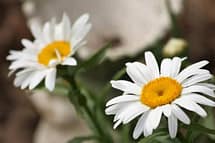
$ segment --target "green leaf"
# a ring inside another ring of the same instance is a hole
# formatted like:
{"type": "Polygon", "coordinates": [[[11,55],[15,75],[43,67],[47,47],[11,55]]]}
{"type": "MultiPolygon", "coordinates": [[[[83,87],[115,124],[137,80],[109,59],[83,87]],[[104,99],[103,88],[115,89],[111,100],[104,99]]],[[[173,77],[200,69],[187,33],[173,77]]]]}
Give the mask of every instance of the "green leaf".
{"type": "Polygon", "coordinates": [[[85,137],[76,137],[69,141],[68,143],[84,143],[86,141],[94,140],[98,140],[98,138],[94,136],[89,136],[85,137]]]}
{"type": "Polygon", "coordinates": [[[194,124],[196,123],[192,124],[189,126],[187,127],[191,128],[192,131],[196,131],[204,134],[211,134],[215,135],[215,130],[207,128],[199,124],[194,124]]]}
{"type": "Polygon", "coordinates": [[[175,139],[170,138],[170,137],[168,134],[163,136],[158,136],[154,139],[152,143],[186,143],[183,141],[184,140],[179,137],[180,136],[173,138],[175,139]]]}
{"type": "Polygon", "coordinates": [[[145,137],[141,140],[137,143],[152,143],[152,141],[154,141],[157,137],[169,135],[168,134],[166,131],[166,129],[161,129],[155,132],[151,135],[147,137],[145,137]]]}
{"type": "Polygon", "coordinates": [[[186,138],[187,138],[187,142],[190,143],[192,143],[195,139],[197,137],[201,134],[210,134],[215,135],[215,130],[207,128],[199,124],[192,124],[188,126],[185,127],[187,128],[191,131],[191,135],[190,133],[186,138]]]}
{"type": "Polygon", "coordinates": [[[121,78],[126,72],[126,68],[124,68],[122,69],[115,74],[112,79],[115,80],[117,80],[121,78]]]}
{"type": "MultiPolygon", "coordinates": [[[[202,124],[203,126],[211,129],[215,129],[215,121],[214,116],[215,118],[214,114],[214,110],[211,108],[206,108],[207,113],[208,113],[207,117],[203,118],[201,118],[199,122],[200,122],[201,126],[202,124]]],[[[215,136],[210,134],[211,135],[209,135],[211,139],[215,139],[215,136]]]]}
{"type": "Polygon", "coordinates": [[[61,78],[58,78],[56,81],[56,83],[54,91],[51,92],[55,95],[64,96],[65,96],[69,94],[69,87],[70,89],[69,83],[65,80],[61,78]]]}
{"type": "Polygon", "coordinates": [[[101,63],[105,56],[107,49],[111,47],[112,46],[110,43],[106,45],[102,48],[95,54],[87,60],[81,64],[76,68],[76,71],[85,70],[86,70],[96,65],[101,63]]]}

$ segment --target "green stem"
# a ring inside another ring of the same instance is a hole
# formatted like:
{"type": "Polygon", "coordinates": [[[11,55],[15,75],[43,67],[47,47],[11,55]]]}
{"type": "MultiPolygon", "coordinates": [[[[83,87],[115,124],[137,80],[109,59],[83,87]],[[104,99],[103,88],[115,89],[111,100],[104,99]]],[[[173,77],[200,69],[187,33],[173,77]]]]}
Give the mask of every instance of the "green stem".
{"type": "Polygon", "coordinates": [[[97,120],[96,115],[93,115],[87,104],[87,100],[85,96],[86,95],[83,95],[78,86],[76,81],[74,77],[66,77],[65,79],[70,83],[71,89],[72,91],[70,92],[75,94],[69,94],[69,98],[70,100],[74,105],[77,111],[78,111],[84,116],[82,117],[86,117],[85,119],[88,123],[88,124],[93,131],[99,138],[100,139],[102,139],[102,142],[107,143],[111,143],[113,142],[111,137],[104,131],[102,131],[107,129],[102,129],[102,128],[99,123],[98,118],[97,120]]]}

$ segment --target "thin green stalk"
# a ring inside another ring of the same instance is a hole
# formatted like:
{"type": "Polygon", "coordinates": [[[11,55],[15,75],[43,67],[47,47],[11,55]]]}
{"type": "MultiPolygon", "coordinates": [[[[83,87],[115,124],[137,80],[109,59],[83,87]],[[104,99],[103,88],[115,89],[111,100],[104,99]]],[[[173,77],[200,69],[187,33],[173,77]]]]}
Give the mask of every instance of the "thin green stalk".
{"type": "Polygon", "coordinates": [[[87,100],[86,98],[81,92],[74,77],[69,77],[65,78],[69,81],[71,88],[71,93],[75,93],[73,94],[69,94],[69,98],[70,100],[74,105],[77,111],[81,113],[90,126],[90,127],[97,136],[101,139],[102,139],[102,142],[107,143],[111,143],[113,142],[111,136],[109,135],[107,135],[107,133],[103,131],[105,129],[102,129],[98,120],[92,113],[89,108],[87,104],[87,100]]]}

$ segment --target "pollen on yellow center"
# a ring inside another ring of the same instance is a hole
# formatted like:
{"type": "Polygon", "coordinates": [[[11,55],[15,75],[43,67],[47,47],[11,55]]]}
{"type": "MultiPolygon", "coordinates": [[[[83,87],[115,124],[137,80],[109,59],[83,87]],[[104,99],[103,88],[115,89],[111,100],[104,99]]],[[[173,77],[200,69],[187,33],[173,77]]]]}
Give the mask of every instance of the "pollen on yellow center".
{"type": "Polygon", "coordinates": [[[144,86],[143,86],[140,98],[141,102],[146,105],[152,108],[170,103],[178,97],[180,96],[182,89],[182,87],[180,83],[173,79],[168,77],[162,77],[158,78],[149,82],[149,83],[144,86]]]}
{"type": "Polygon", "coordinates": [[[49,44],[40,51],[38,55],[38,62],[41,64],[48,66],[49,62],[52,60],[58,59],[60,57],[61,61],[63,59],[71,53],[70,43],[65,41],[56,41],[54,42],[53,42],[49,44]],[[57,54],[58,51],[58,56],[57,54]]]}

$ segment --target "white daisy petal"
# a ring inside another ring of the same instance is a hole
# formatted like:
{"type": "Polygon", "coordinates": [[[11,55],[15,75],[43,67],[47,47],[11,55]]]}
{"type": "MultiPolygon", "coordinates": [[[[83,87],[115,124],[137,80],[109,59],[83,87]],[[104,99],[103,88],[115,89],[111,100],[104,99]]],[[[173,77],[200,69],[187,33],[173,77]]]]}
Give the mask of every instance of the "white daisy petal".
{"type": "Polygon", "coordinates": [[[54,31],[54,37],[55,41],[59,40],[57,41],[63,41],[64,39],[63,27],[62,23],[60,23],[56,25],[54,31]]]}
{"type": "Polygon", "coordinates": [[[135,84],[134,83],[123,80],[113,81],[113,80],[111,81],[112,87],[113,87],[120,90],[124,91],[124,92],[133,94],[140,95],[141,91],[141,88],[135,84]]]}
{"type": "Polygon", "coordinates": [[[133,133],[133,136],[135,139],[139,137],[141,134],[142,133],[145,135],[143,136],[147,136],[151,134],[149,133],[146,125],[147,125],[147,122],[149,111],[145,113],[140,117],[140,119],[138,121],[133,133]]]}
{"type": "Polygon", "coordinates": [[[153,79],[154,79],[153,75],[151,74],[150,70],[145,64],[138,62],[133,62],[133,63],[136,67],[136,69],[140,72],[142,80],[142,83],[144,83],[148,82],[153,79]]]}
{"type": "Polygon", "coordinates": [[[74,59],[76,58],[70,57],[66,58],[62,63],[62,65],[74,66],[77,65],[77,61],[74,59]]]}
{"type": "Polygon", "coordinates": [[[71,41],[73,45],[75,51],[76,47],[77,49],[76,45],[81,42],[83,38],[84,38],[91,28],[91,24],[87,23],[89,19],[89,15],[87,14],[82,15],[77,21],[76,21],[72,27],[71,34],[72,34],[72,38],[71,41]]]}
{"type": "Polygon", "coordinates": [[[77,49],[78,48],[80,47],[76,45],[79,45],[80,43],[84,38],[90,30],[92,26],[91,24],[86,24],[85,28],[81,29],[80,30],[80,31],[75,34],[77,35],[73,35],[71,39],[71,41],[74,47],[73,46],[75,52],[77,49]]]}
{"type": "Polygon", "coordinates": [[[118,120],[119,120],[123,121],[125,117],[127,114],[125,113],[128,113],[129,115],[130,109],[131,108],[135,107],[133,108],[137,107],[135,106],[139,104],[139,101],[135,101],[131,102],[127,102],[127,106],[120,107],[122,108],[120,109],[116,112],[116,114],[114,118],[114,122],[118,120]]]}
{"type": "Polygon", "coordinates": [[[182,95],[184,94],[197,93],[195,92],[200,93],[213,97],[215,97],[215,94],[213,90],[205,86],[198,85],[195,85],[187,87],[182,90],[182,95]]]}
{"type": "Polygon", "coordinates": [[[139,137],[142,133],[143,132],[145,120],[147,118],[145,118],[147,114],[146,113],[142,115],[139,119],[137,123],[133,132],[133,138],[135,139],[139,138],[139,137]]]}
{"type": "Polygon", "coordinates": [[[162,114],[162,109],[159,107],[156,108],[152,110],[151,111],[148,116],[149,116],[151,123],[153,127],[153,129],[155,129],[159,126],[162,114]]]}
{"type": "Polygon", "coordinates": [[[163,59],[161,63],[161,76],[170,76],[171,70],[171,59],[165,58],[167,59],[163,59]]]}
{"type": "Polygon", "coordinates": [[[33,35],[36,39],[40,39],[41,37],[42,29],[40,24],[38,23],[32,23],[34,24],[30,25],[30,28],[33,35]]]}
{"type": "Polygon", "coordinates": [[[89,18],[89,14],[84,14],[78,18],[75,22],[72,27],[72,34],[74,34],[78,32],[80,30],[78,29],[84,27],[84,25],[88,22],[89,18]]]}
{"type": "Polygon", "coordinates": [[[203,74],[201,75],[196,75],[188,79],[182,83],[183,87],[191,86],[191,85],[204,81],[211,79],[213,76],[210,74],[203,74]]]}
{"type": "Polygon", "coordinates": [[[172,114],[168,117],[168,125],[169,133],[171,138],[175,138],[177,133],[178,126],[178,122],[176,117],[172,114]]]}
{"type": "Polygon", "coordinates": [[[24,47],[29,48],[35,48],[35,47],[33,43],[34,42],[29,41],[31,40],[26,39],[22,39],[21,42],[24,47]]]}
{"type": "Polygon", "coordinates": [[[137,108],[137,110],[135,110],[132,112],[133,113],[128,116],[126,116],[126,119],[125,117],[123,123],[126,124],[133,120],[134,119],[138,116],[142,114],[147,111],[149,110],[146,108],[137,108]]]}
{"type": "Polygon", "coordinates": [[[151,112],[154,112],[151,110],[149,110],[148,113],[145,118],[147,119],[145,119],[144,128],[144,136],[146,137],[152,134],[153,130],[154,127],[153,122],[151,117],[153,117],[151,112]]]}
{"type": "Polygon", "coordinates": [[[33,74],[35,75],[32,75],[31,80],[31,84],[30,82],[29,89],[31,90],[35,88],[44,78],[46,76],[46,72],[42,71],[37,71],[33,74]]]}
{"type": "Polygon", "coordinates": [[[126,71],[129,76],[134,82],[140,86],[144,86],[142,85],[145,84],[147,81],[144,77],[141,71],[141,70],[145,70],[144,69],[140,69],[143,67],[139,67],[136,63],[126,63],[126,71]]]}
{"type": "Polygon", "coordinates": [[[165,104],[167,105],[164,105],[161,107],[163,112],[166,117],[169,117],[171,114],[171,108],[170,104],[165,104]]]}
{"type": "Polygon", "coordinates": [[[121,95],[123,96],[119,96],[112,99],[107,102],[106,106],[108,106],[118,103],[125,102],[134,101],[138,101],[139,99],[139,97],[134,95],[121,95]]]}
{"type": "Polygon", "coordinates": [[[6,57],[7,60],[12,60],[10,61],[15,60],[20,58],[20,55],[22,55],[22,52],[14,50],[10,50],[9,53],[11,54],[6,57]]]}
{"type": "Polygon", "coordinates": [[[125,103],[121,103],[115,104],[110,106],[105,109],[105,113],[108,115],[113,115],[117,113],[120,109],[122,109],[127,106],[127,102],[123,102],[125,103]]]}
{"type": "Polygon", "coordinates": [[[22,85],[22,83],[27,79],[25,78],[29,77],[29,74],[30,76],[33,71],[31,70],[33,69],[26,69],[22,71],[21,71],[16,74],[16,77],[14,81],[14,85],[17,87],[22,85]]]}
{"type": "Polygon", "coordinates": [[[181,106],[181,107],[194,112],[203,117],[205,117],[207,114],[205,110],[197,104],[191,100],[185,100],[182,98],[178,99],[177,99],[173,102],[176,104],[180,106],[181,106]]]}
{"type": "Polygon", "coordinates": [[[9,67],[10,70],[14,70],[22,68],[24,68],[29,65],[31,65],[31,62],[27,61],[19,60],[20,61],[16,61],[12,63],[9,67]]]}
{"type": "Polygon", "coordinates": [[[21,84],[21,89],[25,89],[26,88],[30,85],[31,81],[31,79],[32,75],[36,72],[29,72],[28,75],[25,76],[25,78],[21,84]]]}
{"type": "Polygon", "coordinates": [[[19,76],[15,78],[14,82],[14,86],[17,87],[21,86],[21,85],[24,81],[25,80],[27,75],[25,76],[19,76]]]}
{"type": "Polygon", "coordinates": [[[199,83],[196,85],[205,86],[212,89],[213,90],[215,90],[215,85],[207,83],[199,83]]]}
{"type": "MultiPolygon", "coordinates": [[[[72,49],[72,51],[70,55],[71,57],[78,49],[79,48],[84,47],[87,43],[87,41],[82,41],[78,43],[74,46],[76,47],[72,49]]],[[[72,43],[72,42],[73,41],[69,42],[72,43]]],[[[72,44],[72,46],[73,46],[73,45],[72,44]]]]}
{"type": "Polygon", "coordinates": [[[48,44],[53,40],[52,38],[52,34],[53,36],[51,26],[49,22],[48,22],[46,23],[45,24],[43,28],[43,33],[44,41],[47,45],[48,44]]]}
{"type": "Polygon", "coordinates": [[[113,129],[115,129],[123,122],[120,120],[118,120],[114,125],[113,129]]]}
{"type": "Polygon", "coordinates": [[[119,105],[119,107],[117,110],[116,108],[114,112],[116,112],[115,115],[114,120],[112,121],[116,122],[117,120],[121,120],[119,117],[121,113],[122,112],[126,111],[128,108],[128,107],[132,106],[136,103],[138,103],[138,101],[132,101],[134,102],[130,101],[132,102],[123,102],[118,104],[110,105],[112,106],[119,105]]]}
{"type": "Polygon", "coordinates": [[[120,120],[124,123],[122,124],[126,124],[141,114],[149,110],[149,107],[145,106],[141,103],[139,102],[135,102],[137,103],[132,104],[128,107],[122,112],[119,114],[118,118],[120,118],[120,120]]]}
{"type": "Polygon", "coordinates": [[[53,91],[55,86],[56,74],[56,70],[57,69],[53,68],[47,71],[47,75],[45,80],[45,84],[46,88],[50,91],[53,91]]]}
{"type": "Polygon", "coordinates": [[[179,72],[181,67],[181,62],[184,60],[178,57],[174,57],[172,60],[171,67],[171,72],[170,76],[172,77],[176,77],[177,76],[179,72]]]}
{"type": "Polygon", "coordinates": [[[155,78],[159,77],[159,68],[156,60],[154,56],[151,52],[145,52],[145,60],[146,64],[150,69],[154,77],[155,78]]]}
{"type": "Polygon", "coordinates": [[[69,41],[70,39],[69,38],[71,34],[71,29],[70,31],[71,27],[71,24],[68,16],[65,12],[63,15],[62,24],[62,30],[64,34],[64,39],[69,41]]]}
{"type": "Polygon", "coordinates": [[[171,105],[172,109],[172,112],[175,116],[176,117],[182,122],[186,124],[190,124],[190,120],[186,113],[179,107],[177,105],[173,104],[171,105]]]}
{"type": "Polygon", "coordinates": [[[175,78],[180,82],[181,82],[185,79],[192,75],[194,75],[200,73],[195,71],[199,71],[197,70],[203,67],[209,63],[208,61],[200,61],[200,62],[193,64],[189,66],[180,72],[178,76],[175,78]]]}
{"type": "Polygon", "coordinates": [[[215,102],[201,95],[192,93],[190,94],[189,94],[185,96],[182,97],[184,98],[188,98],[186,99],[191,100],[197,103],[204,105],[215,107],[215,102]]]}

